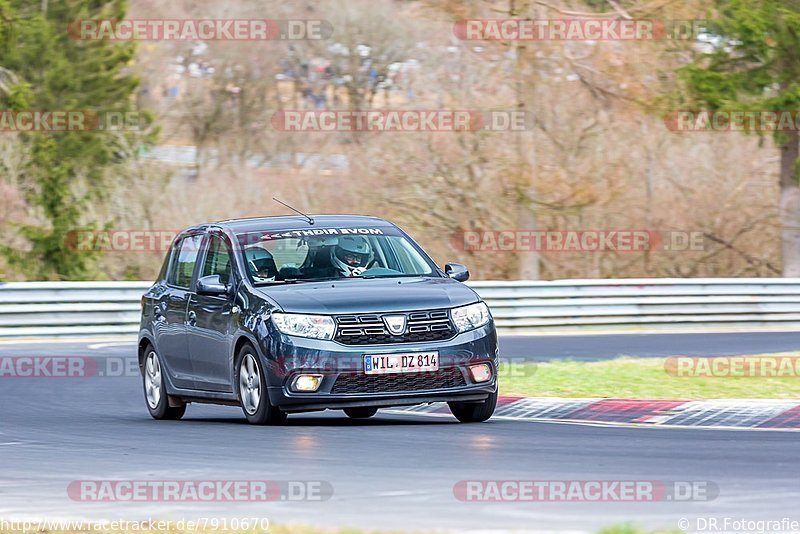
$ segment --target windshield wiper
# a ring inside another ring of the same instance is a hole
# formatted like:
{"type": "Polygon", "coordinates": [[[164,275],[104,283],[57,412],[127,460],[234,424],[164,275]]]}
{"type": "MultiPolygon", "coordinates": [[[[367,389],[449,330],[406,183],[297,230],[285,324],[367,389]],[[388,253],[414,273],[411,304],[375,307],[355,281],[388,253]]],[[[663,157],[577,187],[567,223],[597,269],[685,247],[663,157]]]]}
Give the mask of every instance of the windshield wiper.
{"type": "Polygon", "coordinates": [[[392,278],[415,277],[421,277],[426,276],[421,274],[408,274],[398,273],[400,274],[378,275],[364,275],[353,277],[354,278],[370,279],[381,278],[392,278]]]}
{"type": "Polygon", "coordinates": [[[288,278],[283,280],[279,280],[260,282],[256,282],[255,285],[260,286],[290,284],[310,282],[319,282],[340,280],[344,278],[338,277],[332,278],[314,278],[310,279],[296,278],[288,278]]]}
{"type": "Polygon", "coordinates": [[[383,275],[373,275],[346,277],[342,276],[338,277],[310,278],[311,279],[297,278],[288,278],[283,280],[279,280],[260,282],[255,283],[256,286],[263,286],[289,284],[312,282],[323,282],[349,280],[365,279],[394,278],[428,277],[431,275],[419,274],[407,274],[397,273],[399,274],[383,275]]]}

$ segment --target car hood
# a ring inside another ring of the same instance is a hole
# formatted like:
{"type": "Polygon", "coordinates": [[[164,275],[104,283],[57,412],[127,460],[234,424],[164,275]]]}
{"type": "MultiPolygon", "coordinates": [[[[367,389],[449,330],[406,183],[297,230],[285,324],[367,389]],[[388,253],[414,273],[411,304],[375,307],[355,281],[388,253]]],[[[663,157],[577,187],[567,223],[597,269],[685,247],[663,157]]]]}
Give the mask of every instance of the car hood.
{"type": "Polygon", "coordinates": [[[477,294],[471,289],[463,284],[449,278],[440,278],[417,277],[407,278],[346,279],[324,282],[302,282],[256,288],[256,290],[276,302],[286,312],[317,314],[339,314],[392,312],[455,307],[480,301],[477,294]]]}

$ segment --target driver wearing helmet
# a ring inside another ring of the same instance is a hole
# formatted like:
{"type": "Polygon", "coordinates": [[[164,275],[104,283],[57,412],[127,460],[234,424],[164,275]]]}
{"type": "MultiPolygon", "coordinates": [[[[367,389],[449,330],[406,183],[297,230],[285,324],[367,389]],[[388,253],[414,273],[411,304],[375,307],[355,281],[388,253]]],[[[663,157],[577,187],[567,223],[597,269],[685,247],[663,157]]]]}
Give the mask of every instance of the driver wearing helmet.
{"type": "Polygon", "coordinates": [[[274,280],[278,272],[272,255],[266,250],[260,247],[253,247],[245,250],[245,256],[247,260],[249,269],[252,275],[263,280],[274,280]]]}
{"type": "Polygon", "coordinates": [[[358,276],[368,269],[370,261],[373,255],[371,247],[367,239],[361,236],[340,236],[337,245],[331,248],[331,262],[335,269],[341,276],[348,277],[358,276]]]}

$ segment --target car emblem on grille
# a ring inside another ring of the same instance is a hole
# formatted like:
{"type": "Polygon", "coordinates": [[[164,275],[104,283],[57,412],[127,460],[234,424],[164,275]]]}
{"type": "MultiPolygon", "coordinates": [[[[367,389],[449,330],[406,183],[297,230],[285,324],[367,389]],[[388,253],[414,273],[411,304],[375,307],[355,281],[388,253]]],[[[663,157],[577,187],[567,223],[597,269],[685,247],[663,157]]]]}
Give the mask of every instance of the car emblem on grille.
{"type": "Polygon", "coordinates": [[[391,334],[396,335],[400,335],[404,333],[406,329],[406,323],[407,319],[405,315],[387,315],[383,317],[383,321],[391,334]]]}

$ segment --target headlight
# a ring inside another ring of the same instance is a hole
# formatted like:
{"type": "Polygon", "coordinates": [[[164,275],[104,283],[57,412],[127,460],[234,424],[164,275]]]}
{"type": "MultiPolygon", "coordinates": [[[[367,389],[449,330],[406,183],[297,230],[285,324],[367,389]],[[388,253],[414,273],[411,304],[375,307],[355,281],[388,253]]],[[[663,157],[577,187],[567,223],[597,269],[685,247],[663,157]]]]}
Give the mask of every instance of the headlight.
{"type": "Polygon", "coordinates": [[[274,323],[278,330],[284,334],[309,338],[324,339],[328,340],[333,338],[335,327],[334,321],[331,317],[318,315],[309,315],[285,313],[273,313],[271,316],[274,323]]]}
{"type": "Polygon", "coordinates": [[[451,316],[456,327],[459,333],[480,327],[488,323],[490,319],[488,306],[483,302],[452,309],[451,316]]]}

